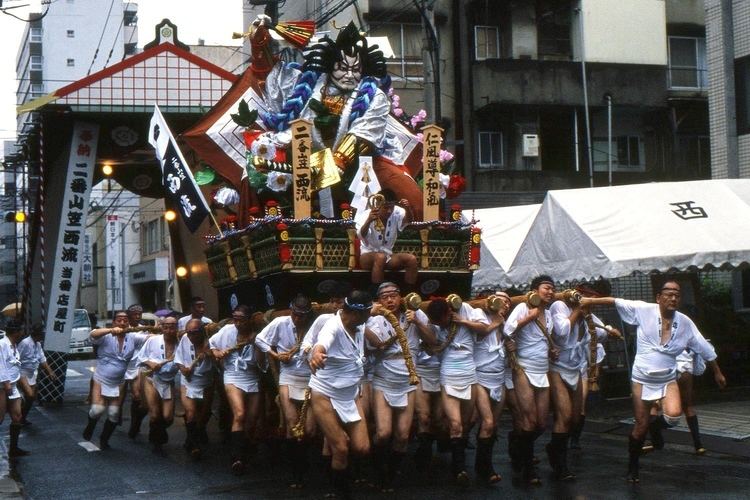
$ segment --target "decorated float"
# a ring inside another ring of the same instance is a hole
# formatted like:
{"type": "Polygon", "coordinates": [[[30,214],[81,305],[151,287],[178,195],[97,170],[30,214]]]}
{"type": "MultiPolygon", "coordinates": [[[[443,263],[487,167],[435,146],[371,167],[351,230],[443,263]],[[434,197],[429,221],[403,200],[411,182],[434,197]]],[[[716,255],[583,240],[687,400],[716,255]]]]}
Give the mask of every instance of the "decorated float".
{"type": "MultiPolygon", "coordinates": [[[[206,166],[195,174],[198,184],[217,186],[210,195],[212,203],[221,233],[206,237],[206,258],[213,286],[218,290],[220,306],[227,311],[235,303],[249,303],[262,310],[287,303],[298,292],[323,300],[329,285],[339,280],[367,290],[370,286],[370,271],[360,269],[358,226],[382,190],[390,190],[402,203],[411,207],[414,219],[399,235],[392,251],[414,254],[419,265],[418,291],[427,296],[454,293],[469,296],[472,271],[479,266],[480,230],[471,223],[462,222],[460,206],[450,201],[463,191],[464,179],[456,173],[453,155],[442,149],[442,128],[430,123],[423,109],[410,116],[391,86],[382,52],[351,24],[340,30],[335,40],[325,37],[313,41],[312,22],[270,24],[270,19],[260,17],[251,28],[252,64],[245,77],[245,89],[229,93],[208,116],[208,122],[183,136],[198,152],[207,130],[229,114],[234,135],[243,139],[235,148],[242,157],[241,171],[228,173],[206,166]],[[279,35],[303,54],[301,63],[278,60],[271,49],[279,35]]],[[[401,271],[388,272],[385,278],[403,283],[401,271]]]]}

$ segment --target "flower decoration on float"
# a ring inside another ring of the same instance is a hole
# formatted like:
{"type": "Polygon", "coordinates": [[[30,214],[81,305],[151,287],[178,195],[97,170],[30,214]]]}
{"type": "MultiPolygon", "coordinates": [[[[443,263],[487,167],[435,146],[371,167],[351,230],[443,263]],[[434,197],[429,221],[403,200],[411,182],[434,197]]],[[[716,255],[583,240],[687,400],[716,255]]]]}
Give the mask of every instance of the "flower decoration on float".
{"type": "Polygon", "coordinates": [[[292,182],[292,175],[286,173],[271,171],[267,175],[266,186],[273,191],[278,192],[284,192],[288,190],[291,186],[292,182]]]}

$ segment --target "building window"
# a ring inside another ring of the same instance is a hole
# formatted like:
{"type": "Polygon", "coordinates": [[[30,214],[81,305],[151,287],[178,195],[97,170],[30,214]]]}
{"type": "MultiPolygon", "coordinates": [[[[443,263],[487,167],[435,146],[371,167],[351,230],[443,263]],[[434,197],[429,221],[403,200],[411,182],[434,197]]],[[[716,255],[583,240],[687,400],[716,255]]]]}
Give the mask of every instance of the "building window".
{"type": "Polygon", "coordinates": [[[537,36],[538,54],[540,58],[545,57],[570,59],[572,55],[571,36],[571,2],[567,0],[539,0],[537,4],[537,36]]]}
{"type": "Polygon", "coordinates": [[[707,82],[706,44],[704,38],[670,36],[668,40],[669,46],[669,88],[707,89],[707,82]]]}
{"type": "Polygon", "coordinates": [[[67,61],[67,66],[70,67],[74,67],[75,65],[75,59],[72,58],[68,58],[67,61]]]}
{"type": "MultiPolygon", "coordinates": [[[[618,136],[612,138],[612,167],[613,171],[633,172],[642,172],[645,168],[643,161],[644,156],[643,143],[639,136],[618,136]]],[[[593,152],[594,166],[595,171],[608,171],[608,142],[606,137],[602,138],[594,138],[593,144],[594,146],[593,152]]]]}
{"type": "Polygon", "coordinates": [[[503,143],[503,137],[502,132],[488,131],[483,132],[479,132],[479,168],[498,168],[504,166],[503,143]]]}
{"type": "Polygon", "coordinates": [[[750,56],[746,56],[735,60],[735,93],[737,126],[737,132],[739,135],[750,133],[750,56]]]}
{"type": "Polygon", "coordinates": [[[500,57],[499,29],[497,27],[487,26],[474,26],[475,44],[475,60],[496,59],[500,57]]]}
{"type": "Polygon", "coordinates": [[[74,38],[75,36],[75,31],[73,30],[67,30],[67,37],[70,38],[74,38]]]}
{"type": "Polygon", "coordinates": [[[386,60],[388,72],[394,80],[410,79],[422,81],[424,74],[423,65],[422,46],[424,35],[420,24],[403,24],[389,23],[387,24],[375,24],[371,27],[369,35],[374,37],[383,36],[387,37],[395,56],[386,60]]]}
{"type": "Polygon", "coordinates": [[[159,235],[158,219],[154,219],[147,223],[146,232],[146,253],[149,255],[157,252],[161,250],[161,243],[159,235]]]}
{"type": "Polygon", "coordinates": [[[169,250],[169,233],[167,225],[165,220],[163,216],[159,220],[160,231],[161,237],[161,250],[169,250]]]}

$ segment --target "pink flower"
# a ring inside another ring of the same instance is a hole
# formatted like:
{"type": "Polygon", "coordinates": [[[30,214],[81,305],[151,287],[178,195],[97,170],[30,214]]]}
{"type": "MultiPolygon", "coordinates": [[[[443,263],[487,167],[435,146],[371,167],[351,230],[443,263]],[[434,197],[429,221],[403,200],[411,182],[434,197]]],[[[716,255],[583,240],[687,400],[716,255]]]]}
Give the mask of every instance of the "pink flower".
{"type": "Polygon", "coordinates": [[[403,109],[399,108],[395,108],[394,110],[393,108],[393,113],[396,117],[400,117],[404,114],[403,109]]]}
{"type": "Polygon", "coordinates": [[[427,115],[426,111],[424,109],[420,109],[417,115],[421,120],[422,121],[424,121],[426,119],[427,115]]]}
{"type": "Polygon", "coordinates": [[[454,155],[450,152],[446,150],[440,150],[439,157],[439,161],[442,163],[446,163],[450,161],[454,158],[454,155]]]}

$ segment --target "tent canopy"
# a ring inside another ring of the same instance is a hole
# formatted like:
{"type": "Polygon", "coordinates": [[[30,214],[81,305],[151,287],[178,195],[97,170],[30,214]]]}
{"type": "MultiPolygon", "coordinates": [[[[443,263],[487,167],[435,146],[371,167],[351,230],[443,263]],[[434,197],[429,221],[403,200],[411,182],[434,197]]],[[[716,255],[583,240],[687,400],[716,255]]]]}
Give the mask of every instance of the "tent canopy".
{"type": "MultiPolygon", "coordinates": [[[[473,217],[477,222],[477,226],[482,229],[482,241],[480,251],[480,268],[474,272],[472,282],[472,289],[482,289],[496,287],[504,288],[512,285],[505,271],[510,267],[542,204],[527,205],[479,209],[474,211],[473,217]]],[[[462,216],[465,222],[470,222],[471,218],[465,212],[462,216]]]]}
{"type": "Polygon", "coordinates": [[[549,274],[557,281],[563,282],[575,280],[620,277],[636,272],[666,271],[729,265],[734,266],[750,261],[750,180],[709,180],[631,185],[611,187],[549,191],[507,274],[513,284],[528,283],[536,274],[549,274]]]}

